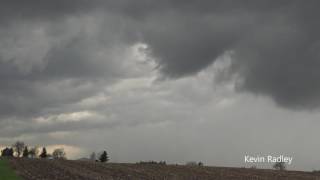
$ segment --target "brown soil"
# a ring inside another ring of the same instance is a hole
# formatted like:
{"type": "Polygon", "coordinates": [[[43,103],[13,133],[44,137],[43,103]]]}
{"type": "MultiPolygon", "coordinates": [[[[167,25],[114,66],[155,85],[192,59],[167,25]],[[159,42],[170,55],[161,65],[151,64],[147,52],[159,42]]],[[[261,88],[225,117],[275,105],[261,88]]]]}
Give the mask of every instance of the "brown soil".
{"type": "Polygon", "coordinates": [[[320,174],[308,172],[292,171],[281,171],[256,169],[236,168],[208,167],[188,166],[149,164],[121,164],[109,163],[105,164],[97,162],[74,161],[60,160],[18,159],[11,159],[10,163],[17,173],[26,180],[316,180],[320,179],[320,174]]]}

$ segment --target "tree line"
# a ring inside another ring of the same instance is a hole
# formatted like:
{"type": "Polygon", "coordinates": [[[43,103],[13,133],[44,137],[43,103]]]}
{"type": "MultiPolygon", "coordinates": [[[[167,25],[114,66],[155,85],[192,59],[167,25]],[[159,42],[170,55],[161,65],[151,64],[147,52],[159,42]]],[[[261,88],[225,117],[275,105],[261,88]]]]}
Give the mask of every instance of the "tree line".
{"type": "MultiPolygon", "coordinates": [[[[4,157],[28,158],[52,159],[60,159],[66,160],[66,153],[63,148],[58,148],[53,150],[52,154],[48,153],[46,147],[42,147],[41,153],[39,150],[40,148],[36,146],[32,147],[28,147],[23,141],[16,141],[11,147],[7,147],[1,150],[1,156],[4,157]]],[[[108,162],[110,158],[107,152],[108,151],[104,151],[100,153],[99,154],[98,158],[95,152],[93,152],[90,156],[90,160],[94,161],[103,162],[108,162]]]]}
{"type": "Polygon", "coordinates": [[[39,149],[40,148],[36,146],[34,147],[29,147],[22,141],[16,141],[11,147],[7,147],[1,150],[1,156],[4,157],[31,158],[53,159],[66,159],[66,153],[63,148],[58,148],[53,150],[52,154],[47,153],[47,151],[46,147],[43,147],[40,153],[39,149]]]}

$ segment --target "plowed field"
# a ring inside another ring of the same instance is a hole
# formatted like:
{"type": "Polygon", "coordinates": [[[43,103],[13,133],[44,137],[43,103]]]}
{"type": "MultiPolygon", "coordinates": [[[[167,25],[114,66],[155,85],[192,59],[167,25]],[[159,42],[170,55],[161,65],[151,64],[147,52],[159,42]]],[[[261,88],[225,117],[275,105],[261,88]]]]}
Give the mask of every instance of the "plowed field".
{"type": "Polygon", "coordinates": [[[255,169],[235,168],[209,167],[187,166],[170,165],[148,164],[119,164],[111,163],[103,164],[98,162],[94,162],[58,160],[21,159],[12,159],[9,161],[11,167],[22,177],[26,180],[316,180],[320,179],[320,174],[310,173],[312,172],[286,171],[264,170],[255,169]]]}

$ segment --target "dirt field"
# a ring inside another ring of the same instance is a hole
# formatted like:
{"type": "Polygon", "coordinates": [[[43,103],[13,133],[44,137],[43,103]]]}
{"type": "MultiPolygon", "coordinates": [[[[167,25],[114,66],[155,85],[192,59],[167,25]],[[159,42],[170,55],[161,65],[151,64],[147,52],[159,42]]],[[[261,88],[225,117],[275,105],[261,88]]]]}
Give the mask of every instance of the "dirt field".
{"type": "Polygon", "coordinates": [[[282,171],[284,172],[269,170],[250,169],[240,168],[201,167],[196,167],[169,165],[147,164],[115,164],[111,163],[105,164],[93,162],[73,161],[64,161],[29,159],[11,159],[10,164],[18,174],[26,180],[210,180],[288,180],[320,180],[320,174],[292,171],[282,171]]]}

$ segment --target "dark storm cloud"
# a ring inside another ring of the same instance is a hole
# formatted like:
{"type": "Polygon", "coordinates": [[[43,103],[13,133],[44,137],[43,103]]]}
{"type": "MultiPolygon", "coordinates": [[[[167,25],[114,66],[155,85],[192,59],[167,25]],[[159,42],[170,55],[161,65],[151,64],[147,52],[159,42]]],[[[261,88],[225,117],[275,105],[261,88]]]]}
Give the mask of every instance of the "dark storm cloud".
{"type": "Polygon", "coordinates": [[[122,64],[118,61],[113,52],[126,48],[138,42],[146,43],[150,54],[156,61],[160,70],[164,76],[174,78],[191,75],[200,71],[215,62],[218,57],[228,51],[233,51],[233,60],[229,72],[241,79],[238,89],[272,97],[278,104],[292,108],[308,108],[317,107],[320,102],[319,44],[318,1],[312,1],[227,1],[135,1],[123,0],[117,1],[87,0],[69,1],[61,0],[53,1],[33,0],[24,2],[15,0],[2,0],[0,10],[0,37],[1,41],[0,46],[0,108],[1,116],[32,116],[50,111],[63,112],[64,105],[71,104],[96,93],[104,86],[121,78],[130,76],[130,70],[123,69],[122,64]]]}
{"type": "Polygon", "coordinates": [[[283,1],[279,2],[263,1],[203,1],[198,3],[189,1],[167,1],[155,6],[150,5],[145,9],[134,6],[121,9],[128,17],[134,17],[139,25],[140,40],[148,44],[152,56],[156,58],[160,69],[164,75],[174,78],[193,74],[200,71],[215,62],[217,58],[227,51],[234,52],[230,74],[235,74],[242,80],[237,85],[238,89],[269,96],[273,98],[280,105],[291,108],[306,109],[317,107],[320,103],[319,62],[319,31],[320,25],[318,20],[319,14],[317,9],[320,5],[318,1],[283,1]],[[141,14],[136,14],[136,10],[141,14]]]}
{"type": "Polygon", "coordinates": [[[75,0],[67,1],[59,0],[55,1],[51,1],[47,0],[43,1],[39,0],[24,1],[14,0],[2,0],[0,10],[0,18],[3,22],[10,23],[11,19],[20,20],[27,20],[31,18],[33,19],[46,20],[50,19],[51,20],[64,17],[69,14],[76,13],[83,13],[93,9],[97,6],[96,3],[89,3],[92,1],[85,0],[81,0],[73,1],[75,0]]]}
{"type": "Polygon", "coordinates": [[[303,4],[301,1],[288,9],[282,14],[280,12],[276,19],[270,20],[262,26],[256,28],[254,32],[243,40],[234,48],[235,52],[235,57],[232,72],[239,74],[243,81],[239,88],[243,90],[247,90],[258,94],[262,94],[270,96],[279,104],[286,107],[301,109],[314,108],[320,105],[320,85],[319,81],[320,75],[319,71],[320,67],[319,55],[320,41],[319,31],[320,25],[316,18],[319,14],[316,8],[320,5],[318,2],[312,1],[303,4]]]}
{"type": "Polygon", "coordinates": [[[151,53],[157,60],[159,67],[166,76],[173,77],[179,77],[196,73],[213,63],[217,58],[227,51],[233,51],[233,59],[230,74],[235,74],[241,81],[237,85],[238,90],[243,90],[272,97],[278,104],[288,108],[307,109],[318,107],[320,103],[320,70],[319,55],[320,41],[319,30],[320,24],[317,18],[319,14],[317,8],[320,4],[316,1],[285,1],[277,2],[265,1],[257,2],[249,1],[233,2],[229,1],[223,2],[215,1],[210,4],[203,3],[195,4],[183,3],[158,13],[154,13],[144,20],[145,24],[142,35],[145,41],[150,47],[151,53]]]}

